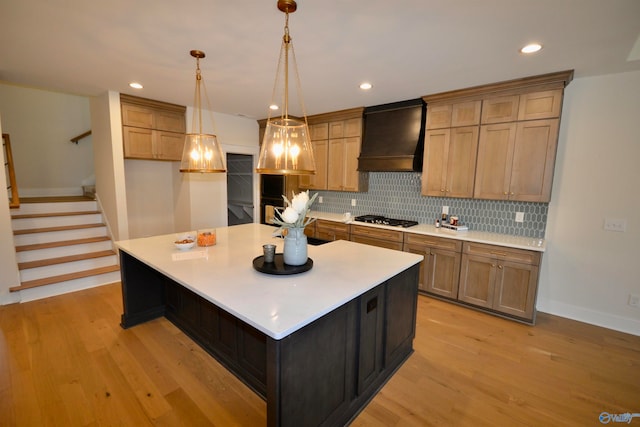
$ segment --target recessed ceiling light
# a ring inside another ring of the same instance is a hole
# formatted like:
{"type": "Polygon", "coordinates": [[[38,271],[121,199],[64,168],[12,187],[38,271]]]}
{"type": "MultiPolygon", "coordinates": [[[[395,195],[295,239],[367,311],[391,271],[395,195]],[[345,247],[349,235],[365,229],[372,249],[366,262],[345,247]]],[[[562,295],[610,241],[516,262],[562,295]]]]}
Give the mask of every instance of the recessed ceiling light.
{"type": "Polygon", "coordinates": [[[543,46],[537,43],[531,43],[521,48],[520,51],[522,53],[529,54],[537,52],[541,50],[543,46]]]}
{"type": "Polygon", "coordinates": [[[367,82],[364,82],[359,85],[360,89],[364,90],[368,90],[372,88],[372,86],[371,84],[367,82]]]}
{"type": "Polygon", "coordinates": [[[137,82],[132,82],[128,85],[132,88],[137,89],[142,89],[143,87],[143,85],[137,82]]]}
{"type": "Polygon", "coordinates": [[[273,104],[268,107],[272,110],[277,110],[279,109],[278,105],[273,104]]]}

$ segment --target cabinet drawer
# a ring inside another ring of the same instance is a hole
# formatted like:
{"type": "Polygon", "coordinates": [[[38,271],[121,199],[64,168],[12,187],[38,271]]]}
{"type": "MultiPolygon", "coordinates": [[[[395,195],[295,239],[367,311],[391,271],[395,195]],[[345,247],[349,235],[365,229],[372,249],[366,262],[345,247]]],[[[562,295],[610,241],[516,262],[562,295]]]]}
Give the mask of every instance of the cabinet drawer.
{"type": "Polygon", "coordinates": [[[405,238],[405,243],[417,245],[420,245],[457,252],[461,252],[462,248],[462,241],[451,239],[437,237],[425,235],[416,234],[412,233],[406,233],[405,238]]]}
{"type": "MultiPolygon", "coordinates": [[[[351,234],[359,236],[373,238],[387,240],[393,242],[403,242],[403,232],[399,231],[373,227],[356,225],[352,225],[351,234]]],[[[403,247],[400,245],[400,249],[403,247]]]]}
{"type": "Polygon", "coordinates": [[[403,249],[403,244],[402,242],[379,239],[372,237],[352,234],[350,240],[354,242],[368,245],[397,250],[402,251],[403,249]]]}
{"type": "Polygon", "coordinates": [[[329,240],[349,240],[349,225],[342,223],[333,221],[323,220],[316,220],[316,237],[320,239],[329,240]]]}
{"type": "Polygon", "coordinates": [[[476,243],[464,242],[463,247],[463,253],[470,255],[482,256],[492,258],[508,261],[531,264],[532,265],[539,265],[541,254],[538,252],[504,247],[500,246],[476,243]]]}
{"type": "Polygon", "coordinates": [[[444,105],[429,105],[427,109],[427,118],[426,127],[428,130],[435,129],[440,129],[447,128],[451,127],[452,104],[446,104],[444,105]]]}

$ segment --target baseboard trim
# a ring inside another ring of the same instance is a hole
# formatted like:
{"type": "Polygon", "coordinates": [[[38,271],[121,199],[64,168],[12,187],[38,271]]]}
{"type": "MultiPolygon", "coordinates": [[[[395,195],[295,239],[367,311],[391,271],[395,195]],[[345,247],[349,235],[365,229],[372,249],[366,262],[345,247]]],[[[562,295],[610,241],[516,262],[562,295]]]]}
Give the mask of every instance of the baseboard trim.
{"type": "Polygon", "coordinates": [[[546,301],[538,299],[537,307],[537,311],[546,313],[606,328],[633,335],[640,336],[640,320],[615,315],[585,308],[556,301],[547,300],[546,301]]]}

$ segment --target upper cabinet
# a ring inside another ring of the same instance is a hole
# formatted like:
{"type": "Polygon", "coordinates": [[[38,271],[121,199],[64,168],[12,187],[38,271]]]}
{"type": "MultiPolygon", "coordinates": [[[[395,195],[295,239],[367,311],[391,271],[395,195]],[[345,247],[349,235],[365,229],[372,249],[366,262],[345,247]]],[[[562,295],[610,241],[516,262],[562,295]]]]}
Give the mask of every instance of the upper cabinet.
{"type": "Polygon", "coordinates": [[[316,175],[299,176],[299,187],[303,189],[360,192],[368,190],[368,173],[358,171],[357,166],[362,142],[363,108],[353,109],[321,114],[308,117],[309,126],[316,165],[316,175]]]}
{"type": "Polygon", "coordinates": [[[550,198],[564,88],[572,79],[574,71],[566,71],[470,88],[422,97],[427,104],[427,127],[423,165],[422,194],[428,196],[547,202],[550,198]]]}
{"type": "Polygon", "coordinates": [[[155,160],[180,161],[182,155],[186,125],[185,120],[186,107],[182,106],[120,94],[123,130],[124,158],[155,160]]]}

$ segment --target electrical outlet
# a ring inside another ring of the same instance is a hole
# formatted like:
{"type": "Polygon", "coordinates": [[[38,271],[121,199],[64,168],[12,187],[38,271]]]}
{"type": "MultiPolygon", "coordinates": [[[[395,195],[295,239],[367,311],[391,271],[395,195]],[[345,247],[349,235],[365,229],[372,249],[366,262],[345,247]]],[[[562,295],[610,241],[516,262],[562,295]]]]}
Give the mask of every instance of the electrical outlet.
{"type": "Polygon", "coordinates": [[[356,206],[356,199],[351,199],[351,206],[354,207],[356,206]]]}
{"type": "Polygon", "coordinates": [[[442,209],[442,213],[448,215],[449,213],[449,206],[443,206],[442,209]]]}
{"type": "Polygon", "coordinates": [[[626,231],[626,223],[627,223],[626,219],[610,218],[605,218],[604,221],[604,227],[603,227],[605,231],[624,232],[626,231]]]}
{"type": "Polygon", "coordinates": [[[515,217],[515,222],[519,223],[523,223],[524,221],[524,212],[516,212],[515,217]]]}
{"type": "Polygon", "coordinates": [[[318,199],[319,204],[322,204],[323,202],[323,196],[319,196],[318,199]]]}
{"type": "Polygon", "coordinates": [[[640,308],[640,295],[631,294],[629,295],[628,304],[633,307],[640,308]]]}

